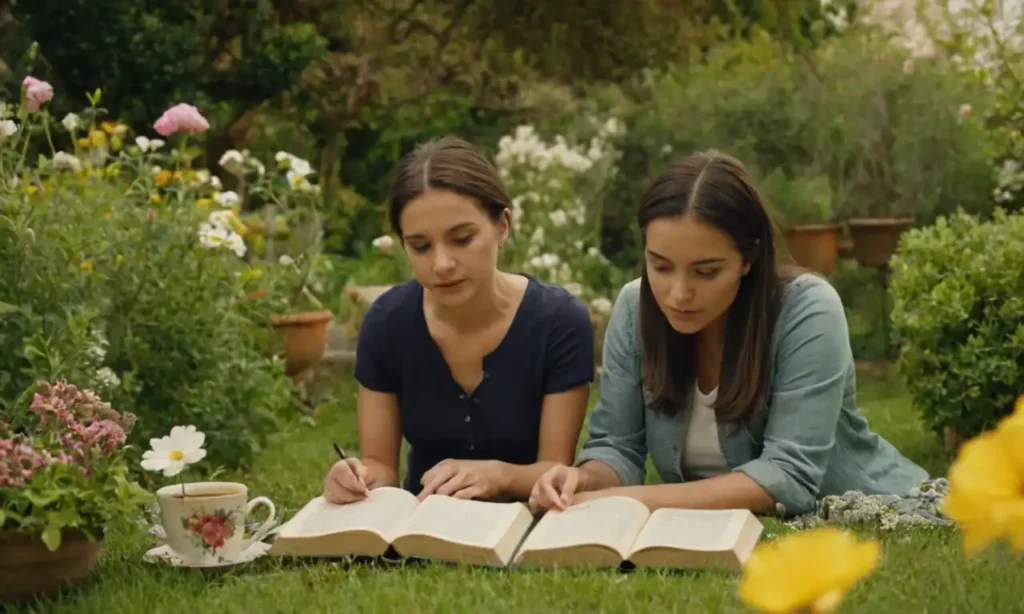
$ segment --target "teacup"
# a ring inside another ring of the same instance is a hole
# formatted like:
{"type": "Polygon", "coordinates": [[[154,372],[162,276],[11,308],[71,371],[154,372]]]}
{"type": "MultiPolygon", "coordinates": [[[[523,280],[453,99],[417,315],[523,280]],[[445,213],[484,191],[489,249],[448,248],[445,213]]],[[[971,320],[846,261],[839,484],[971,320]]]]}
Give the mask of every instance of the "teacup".
{"type": "Polygon", "coordinates": [[[162,522],[168,545],[188,564],[218,564],[233,561],[252,544],[266,536],[276,523],[276,508],[269,498],[261,496],[248,501],[248,490],[246,484],[230,482],[195,482],[165,486],[156,492],[162,522]],[[269,507],[269,518],[259,525],[250,538],[245,538],[246,517],[260,504],[269,507]]]}

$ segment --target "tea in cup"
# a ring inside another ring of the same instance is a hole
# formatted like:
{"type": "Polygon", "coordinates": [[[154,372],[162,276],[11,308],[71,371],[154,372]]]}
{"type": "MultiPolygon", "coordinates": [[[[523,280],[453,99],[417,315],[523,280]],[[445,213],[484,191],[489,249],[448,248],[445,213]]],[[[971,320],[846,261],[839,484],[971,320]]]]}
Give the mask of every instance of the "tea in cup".
{"type": "Polygon", "coordinates": [[[230,482],[196,482],[164,486],[156,492],[162,522],[168,545],[189,565],[206,565],[227,563],[237,559],[251,544],[262,539],[276,525],[276,508],[269,498],[261,496],[248,501],[248,490],[246,484],[230,482]],[[269,508],[269,517],[258,526],[251,537],[245,538],[246,517],[260,504],[269,508]]]}

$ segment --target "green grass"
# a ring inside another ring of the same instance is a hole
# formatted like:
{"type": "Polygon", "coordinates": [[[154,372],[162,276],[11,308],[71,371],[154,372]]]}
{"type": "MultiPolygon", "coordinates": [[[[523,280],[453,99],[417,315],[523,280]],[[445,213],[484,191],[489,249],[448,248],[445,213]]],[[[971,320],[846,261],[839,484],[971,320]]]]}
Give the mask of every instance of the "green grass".
{"type": "MultiPolygon", "coordinates": [[[[90,613],[123,612],[172,612],[176,614],[208,612],[382,612],[475,611],[747,612],[736,596],[737,577],[726,573],[638,571],[627,575],[613,570],[493,570],[438,564],[380,565],[262,559],[240,569],[219,573],[151,566],[140,561],[151,542],[141,530],[111,535],[98,568],[84,583],[54,598],[25,605],[25,611],[90,613]]],[[[884,535],[885,561],[877,573],[853,590],[840,608],[845,612],[1020,612],[1020,587],[1024,582],[1024,559],[996,548],[971,561],[962,556],[959,537],[953,530],[884,535]]],[[[335,459],[330,444],[334,440],[347,449],[357,450],[357,434],[352,389],[342,388],[338,403],[326,407],[317,426],[297,423],[278,435],[246,474],[226,476],[249,484],[250,496],[269,495],[288,516],[319,492],[323,473],[335,459]]],[[[861,403],[874,428],[934,473],[944,473],[949,460],[934,436],[924,433],[900,384],[862,376],[860,383],[861,403]]],[[[767,519],[768,532],[779,532],[780,526],[767,519]]]]}

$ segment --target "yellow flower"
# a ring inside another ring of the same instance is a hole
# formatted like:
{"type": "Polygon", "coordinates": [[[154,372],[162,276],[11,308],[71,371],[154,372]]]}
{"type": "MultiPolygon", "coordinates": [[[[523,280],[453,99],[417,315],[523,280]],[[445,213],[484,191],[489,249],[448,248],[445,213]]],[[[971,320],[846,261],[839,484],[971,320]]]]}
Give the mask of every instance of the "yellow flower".
{"type": "Polygon", "coordinates": [[[163,186],[167,184],[171,181],[173,177],[173,173],[168,170],[160,170],[155,176],[154,180],[157,186],[163,186]]]}
{"type": "Polygon", "coordinates": [[[770,542],[760,544],[746,563],[739,587],[740,596],[748,604],[763,612],[772,613],[784,613],[800,611],[827,612],[835,608],[845,594],[854,584],[874,571],[880,560],[880,545],[876,540],[858,541],[854,535],[837,528],[828,527],[791,534],[770,542]]]}
{"type": "Polygon", "coordinates": [[[90,138],[86,137],[82,137],[77,140],[78,147],[84,147],[82,148],[88,147],[92,144],[90,138]]]}
{"type": "Polygon", "coordinates": [[[94,269],[93,263],[92,263],[91,259],[86,259],[81,262],[80,267],[81,271],[88,273],[92,273],[94,269]]]}
{"type": "Polygon", "coordinates": [[[212,204],[212,200],[208,198],[201,198],[197,199],[196,203],[198,207],[205,210],[210,208],[212,204]]]}
{"type": "Polygon", "coordinates": [[[158,203],[162,200],[160,194],[155,192],[151,194],[151,201],[154,203],[158,203]]]}
{"type": "Polygon", "coordinates": [[[89,134],[90,141],[90,145],[98,149],[106,149],[108,141],[107,136],[103,131],[95,130],[89,134]]]}
{"type": "Polygon", "coordinates": [[[963,445],[949,471],[949,492],[943,504],[943,513],[958,523],[963,537],[964,550],[970,555],[976,554],[994,541],[1007,539],[1014,551],[1024,552],[1024,446],[1024,395],[1017,399],[1015,412],[1001,421],[996,429],[981,434],[963,445]]]}

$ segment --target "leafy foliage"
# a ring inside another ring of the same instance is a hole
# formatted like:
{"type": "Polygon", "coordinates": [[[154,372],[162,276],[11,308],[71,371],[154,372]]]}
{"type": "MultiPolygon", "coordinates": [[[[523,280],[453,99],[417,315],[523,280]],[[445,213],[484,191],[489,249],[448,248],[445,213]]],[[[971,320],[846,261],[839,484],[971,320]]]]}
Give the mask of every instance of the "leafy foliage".
{"type": "Polygon", "coordinates": [[[962,213],[939,219],[934,226],[910,231],[903,236],[898,254],[893,258],[892,294],[894,298],[893,323],[903,345],[899,361],[901,373],[927,425],[939,432],[947,425],[969,436],[994,427],[998,420],[1011,412],[1014,400],[1024,388],[1024,279],[1019,270],[1024,258],[1024,213],[1008,214],[998,209],[990,222],[962,213]]]}

